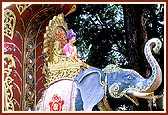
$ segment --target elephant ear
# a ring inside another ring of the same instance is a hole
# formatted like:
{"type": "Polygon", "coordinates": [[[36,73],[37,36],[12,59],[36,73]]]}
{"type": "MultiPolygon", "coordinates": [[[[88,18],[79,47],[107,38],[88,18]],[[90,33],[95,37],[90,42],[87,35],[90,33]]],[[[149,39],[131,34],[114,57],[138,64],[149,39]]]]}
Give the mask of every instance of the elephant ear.
{"type": "Polygon", "coordinates": [[[80,75],[75,78],[77,87],[77,89],[78,87],[81,93],[81,97],[83,102],[83,107],[84,111],[91,111],[93,107],[103,99],[104,94],[104,90],[102,85],[101,84],[101,77],[104,77],[104,73],[99,69],[94,68],[91,68],[87,69],[80,74],[80,75]]]}

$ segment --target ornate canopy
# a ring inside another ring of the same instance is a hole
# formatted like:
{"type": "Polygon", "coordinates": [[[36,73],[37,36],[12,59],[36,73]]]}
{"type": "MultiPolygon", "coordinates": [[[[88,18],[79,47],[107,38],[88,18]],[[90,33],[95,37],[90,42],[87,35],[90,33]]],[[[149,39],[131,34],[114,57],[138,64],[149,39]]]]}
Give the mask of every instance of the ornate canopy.
{"type": "Polygon", "coordinates": [[[72,58],[66,56],[62,54],[62,49],[66,43],[67,42],[66,37],[66,36],[68,29],[67,23],[64,20],[64,14],[62,13],[55,16],[54,16],[52,20],[50,20],[48,25],[46,28],[46,33],[44,34],[43,51],[46,61],[43,71],[46,75],[46,82],[47,80],[46,86],[48,86],[55,82],[56,81],[62,79],[72,79],[78,75],[82,70],[85,65],[86,68],[90,67],[90,66],[82,62],[77,62],[72,58]]]}

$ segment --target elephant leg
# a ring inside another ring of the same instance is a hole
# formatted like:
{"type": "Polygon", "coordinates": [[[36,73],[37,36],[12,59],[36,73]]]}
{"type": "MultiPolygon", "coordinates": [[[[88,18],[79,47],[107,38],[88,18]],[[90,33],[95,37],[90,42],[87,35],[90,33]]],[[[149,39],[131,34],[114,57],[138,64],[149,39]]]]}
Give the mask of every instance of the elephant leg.
{"type": "MultiPolygon", "coordinates": [[[[75,104],[76,111],[83,111],[84,110],[83,107],[83,102],[81,97],[81,93],[79,89],[77,89],[77,92],[75,104]]],[[[100,107],[100,109],[98,105],[100,105],[101,106],[101,104],[99,104],[97,105],[95,105],[92,110],[93,111],[99,111],[103,109],[101,109],[102,107],[100,107]]],[[[100,103],[102,102],[104,101],[100,101],[100,103]]],[[[104,105],[103,104],[103,106],[104,106],[104,105]]]]}
{"type": "Polygon", "coordinates": [[[77,81],[77,88],[81,89],[80,90],[83,103],[83,107],[84,111],[92,111],[93,107],[102,100],[102,99],[104,95],[104,90],[100,83],[100,79],[98,74],[96,73],[92,74],[90,74],[81,81],[83,82],[78,83],[77,81]]]}
{"type": "Polygon", "coordinates": [[[79,89],[77,89],[77,93],[76,97],[75,104],[76,111],[83,111],[83,102],[81,97],[81,93],[79,89]]]}

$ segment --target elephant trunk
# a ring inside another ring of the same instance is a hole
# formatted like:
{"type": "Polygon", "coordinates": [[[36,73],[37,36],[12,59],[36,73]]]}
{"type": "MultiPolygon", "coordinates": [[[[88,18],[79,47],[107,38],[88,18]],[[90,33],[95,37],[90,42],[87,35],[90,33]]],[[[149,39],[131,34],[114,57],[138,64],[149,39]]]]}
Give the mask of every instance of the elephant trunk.
{"type": "Polygon", "coordinates": [[[151,50],[153,46],[153,49],[154,53],[158,53],[162,45],[160,40],[156,38],[154,38],[150,40],[146,43],[144,50],[145,55],[148,62],[149,63],[152,70],[152,72],[150,76],[147,80],[146,83],[147,83],[146,86],[146,91],[149,92],[156,90],[160,85],[162,81],[162,72],[160,67],[158,63],[152,54],[151,50]]]}

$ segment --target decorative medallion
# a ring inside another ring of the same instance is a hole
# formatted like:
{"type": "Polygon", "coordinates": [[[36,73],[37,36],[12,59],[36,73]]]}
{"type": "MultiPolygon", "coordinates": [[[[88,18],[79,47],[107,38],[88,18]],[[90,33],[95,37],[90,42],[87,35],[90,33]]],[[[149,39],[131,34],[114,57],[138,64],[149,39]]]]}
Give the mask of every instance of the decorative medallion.
{"type": "Polygon", "coordinates": [[[62,98],[56,94],[52,97],[52,98],[50,102],[49,101],[50,111],[62,111],[62,107],[64,103],[64,100],[60,99],[62,98]]]}

